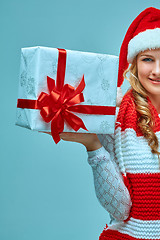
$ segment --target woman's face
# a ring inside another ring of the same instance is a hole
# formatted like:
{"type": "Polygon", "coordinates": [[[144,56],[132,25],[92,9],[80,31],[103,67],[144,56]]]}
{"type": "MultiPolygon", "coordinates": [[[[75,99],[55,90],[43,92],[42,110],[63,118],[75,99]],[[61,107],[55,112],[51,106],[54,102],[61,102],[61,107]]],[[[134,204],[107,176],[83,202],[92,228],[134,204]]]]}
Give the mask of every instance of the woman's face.
{"type": "Polygon", "coordinates": [[[153,50],[147,50],[143,52],[140,52],[137,57],[137,64],[138,76],[139,80],[144,88],[145,88],[147,92],[149,97],[152,97],[160,95],[160,49],[155,49],[153,50]]]}

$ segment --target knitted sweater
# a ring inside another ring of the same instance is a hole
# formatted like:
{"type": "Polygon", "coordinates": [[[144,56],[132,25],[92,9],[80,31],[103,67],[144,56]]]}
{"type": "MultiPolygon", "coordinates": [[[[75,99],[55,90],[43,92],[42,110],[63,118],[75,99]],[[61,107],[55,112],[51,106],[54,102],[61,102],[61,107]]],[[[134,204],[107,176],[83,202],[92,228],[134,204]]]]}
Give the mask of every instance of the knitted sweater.
{"type": "MultiPolygon", "coordinates": [[[[114,135],[98,135],[103,147],[94,151],[88,151],[88,161],[92,168],[93,172],[96,195],[103,207],[110,213],[111,221],[109,225],[105,227],[99,239],[100,240],[119,239],[128,240],[141,239],[160,240],[160,172],[159,161],[157,155],[152,153],[147,141],[137,125],[138,114],[136,111],[131,89],[123,98],[118,114],[114,135]]],[[[160,118],[156,110],[149,99],[147,99],[155,122],[154,130],[160,142],[160,118]]]]}

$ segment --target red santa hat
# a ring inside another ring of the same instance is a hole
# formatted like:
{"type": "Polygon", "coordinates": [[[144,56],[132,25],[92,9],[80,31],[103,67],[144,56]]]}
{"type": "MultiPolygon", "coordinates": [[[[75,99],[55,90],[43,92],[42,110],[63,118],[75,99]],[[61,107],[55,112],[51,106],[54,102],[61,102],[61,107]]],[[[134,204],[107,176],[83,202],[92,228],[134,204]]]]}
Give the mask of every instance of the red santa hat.
{"type": "Polygon", "coordinates": [[[128,68],[129,64],[132,63],[134,58],[139,52],[144,51],[148,49],[155,49],[160,48],[160,9],[156,9],[156,8],[152,7],[148,8],[143,11],[137,16],[129,27],[127,31],[121,46],[119,58],[118,82],[118,87],[122,86],[123,80],[123,75],[124,71],[128,68]]]}

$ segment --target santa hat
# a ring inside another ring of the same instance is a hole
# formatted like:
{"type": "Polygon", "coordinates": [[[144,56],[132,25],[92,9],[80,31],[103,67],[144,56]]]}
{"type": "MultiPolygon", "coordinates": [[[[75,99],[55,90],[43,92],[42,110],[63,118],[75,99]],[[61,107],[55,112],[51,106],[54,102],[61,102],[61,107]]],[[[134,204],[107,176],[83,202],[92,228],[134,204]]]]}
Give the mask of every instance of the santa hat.
{"type": "Polygon", "coordinates": [[[118,82],[118,87],[122,86],[123,80],[123,75],[124,71],[128,68],[129,64],[132,63],[134,58],[139,52],[144,51],[148,49],[153,49],[160,48],[160,9],[155,9],[157,8],[150,7],[141,12],[134,20],[127,30],[125,37],[121,46],[119,58],[118,82]]]}

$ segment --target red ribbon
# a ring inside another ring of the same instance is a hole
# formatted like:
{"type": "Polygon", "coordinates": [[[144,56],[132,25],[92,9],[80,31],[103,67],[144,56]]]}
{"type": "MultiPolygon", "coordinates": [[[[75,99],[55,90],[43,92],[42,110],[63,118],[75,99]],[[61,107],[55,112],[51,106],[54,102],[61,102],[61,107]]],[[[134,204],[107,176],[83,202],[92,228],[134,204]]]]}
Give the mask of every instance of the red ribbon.
{"type": "Polygon", "coordinates": [[[81,118],[80,118],[71,112],[75,112],[89,114],[113,115],[115,114],[116,107],[101,106],[79,105],[75,105],[81,103],[79,102],[84,102],[84,97],[82,92],[85,87],[84,74],[79,84],[76,89],[68,84],[64,84],[66,64],[66,49],[58,49],[59,53],[57,70],[56,85],[55,84],[55,80],[47,76],[47,83],[50,95],[44,92],[41,92],[37,100],[22,99],[18,99],[17,106],[19,108],[39,109],[41,115],[45,122],[51,122],[51,130],[52,136],[56,144],[60,141],[59,133],[64,131],[64,120],[76,131],[82,128],[88,131],[83,122],[81,118]]]}

